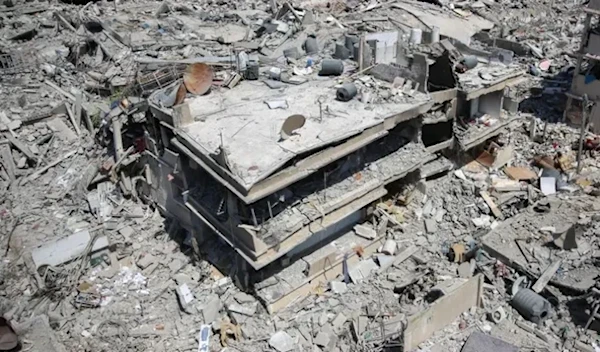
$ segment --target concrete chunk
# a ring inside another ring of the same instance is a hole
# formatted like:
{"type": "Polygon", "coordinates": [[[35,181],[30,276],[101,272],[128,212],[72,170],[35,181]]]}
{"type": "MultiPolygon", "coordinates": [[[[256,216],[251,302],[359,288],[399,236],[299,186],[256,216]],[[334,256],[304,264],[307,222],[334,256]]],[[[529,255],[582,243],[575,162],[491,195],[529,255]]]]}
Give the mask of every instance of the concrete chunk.
{"type": "MultiPolygon", "coordinates": [[[[47,265],[56,266],[67,262],[76,258],[81,255],[88,245],[92,237],[88,231],[84,230],[73,234],[66,237],[39,247],[33,250],[32,255],[33,261],[38,269],[41,265],[47,265]]],[[[92,252],[95,252],[107,247],[109,244],[107,236],[97,237],[92,248],[92,252]]]]}
{"type": "Polygon", "coordinates": [[[433,233],[437,231],[437,224],[435,220],[436,219],[426,219],[424,220],[426,232],[429,233],[433,233]]]}
{"type": "Polygon", "coordinates": [[[368,277],[371,273],[380,267],[375,263],[373,259],[368,259],[357,263],[354,267],[350,268],[349,273],[350,278],[352,282],[357,283],[368,277]]]}
{"type": "Polygon", "coordinates": [[[353,320],[352,321],[352,326],[354,330],[355,336],[360,339],[362,335],[366,330],[369,320],[367,316],[360,315],[362,316],[359,316],[353,320]]]}
{"type": "Polygon", "coordinates": [[[334,336],[324,332],[319,332],[319,333],[314,340],[314,344],[325,349],[327,351],[331,351],[335,345],[336,341],[334,336]]]}
{"type": "Polygon", "coordinates": [[[185,312],[190,313],[190,303],[194,300],[194,296],[193,295],[187,284],[182,284],[176,288],[176,291],[179,301],[181,307],[185,312]]]}
{"type": "Polygon", "coordinates": [[[484,351],[491,352],[518,352],[520,348],[507,342],[499,339],[480,332],[474,332],[468,339],[460,352],[480,352],[484,351]]]}
{"type": "Polygon", "coordinates": [[[331,291],[337,294],[342,294],[346,292],[347,291],[347,287],[346,283],[338,281],[333,281],[331,282],[330,283],[330,287],[331,291]]]}
{"type": "Polygon", "coordinates": [[[234,295],[234,299],[239,303],[241,304],[248,303],[252,303],[256,302],[256,299],[252,296],[244,292],[240,292],[234,295]]]}
{"type": "Polygon", "coordinates": [[[354,229],[355,233],[359,236],[368,239],[374,239],[378,236],[376,230],[369,226],[363,224],[359,224],[354,227],[354,229]]]}
{"type": "Polygon", "coordinates": [[[137,262],[138,267],[142,269],[142,270],[145,269],[157,261],[157,258],[154,256],[150,254],[145,254],[144,256],[140,258],[137,262]]]}
{"type": "Polygon", "coordinates": [[[127,239],[128,239],[135,233],[134,229],[130,226],[127,226],[119,230],[119,233],[125,237],[127,239]]]}
{"type": "Polygon", "coordinates": [[[227,305],[227,307],[230,311],[244,315],[248,316],[252,316],[256,313],[258,301],[248,305],[232,304],[227,305]]]}
{"type": "Polygon", "coordinates": [[[347,320],[347,318],[344,314],[340,312],[334,319],[332,323],[334,331],[340,331],[347,320]]]}
{"type": "Polygon", "coordinates": [[[202,304],[197,307],[198,311],[202,314],[204,323],[209,324],[213,322],[218,318],[221,307],[221,302],[218,296],[213,294],[208,297],[202,304]]]}
{"type": "Polygon", "coordinates": [[[293,350],[295,343],[294,339],[290,335],[283,331],[277,331],[269,340],[269,345],[273,348],[279,352],[287,352],[293,350]]]}

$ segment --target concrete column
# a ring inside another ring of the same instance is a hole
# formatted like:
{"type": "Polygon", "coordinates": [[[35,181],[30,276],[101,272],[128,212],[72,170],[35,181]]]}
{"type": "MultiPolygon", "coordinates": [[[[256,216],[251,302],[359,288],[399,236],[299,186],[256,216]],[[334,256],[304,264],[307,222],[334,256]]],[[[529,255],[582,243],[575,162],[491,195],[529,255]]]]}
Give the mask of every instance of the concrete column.
{"type": "Polygon", "coordinates": [[[470,107],[469,116],[472,118],[478,115],[479,111],[479,97],[478,97],[469,101],[470,103],[470,107]]]}

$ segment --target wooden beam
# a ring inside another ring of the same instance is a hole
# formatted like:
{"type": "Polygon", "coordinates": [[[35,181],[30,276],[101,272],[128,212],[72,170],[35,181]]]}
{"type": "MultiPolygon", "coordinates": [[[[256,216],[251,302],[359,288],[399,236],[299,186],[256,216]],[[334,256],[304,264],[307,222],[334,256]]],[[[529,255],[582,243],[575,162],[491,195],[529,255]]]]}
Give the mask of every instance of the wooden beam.
{"type": "Polygon", "coordinates": [[[31,151],[27,145],[20,141],[10,133],[5,133],[4,135],[7,140],[17,149],[27,157],[27,159],[35,161],[36,159],[35,155],[31,151]]]}
{"type": "Polygon", "coordinates": [[[2,160],[2,163],[7,174],[10,180],[11,184],[15,181],[16,177],[16,167],[14,161],[8,141],[0,141],[0,156],[2,160]]]}
{"type": "Polygon", "coordinates": [[[501,211],[496,205],[495,203],[490,196],[488,192],[484,191],[481,191],[480,194],[486,203],[490,208],[495,217],[500,219],[504,217],[501,211]]]}
{"type": "Polygon", "coordinates": [[[546,269],[532,287],[532,290],[538,293],[542,291],[560,267],[562,260],[559,259],[548,266],[546,269]]]}

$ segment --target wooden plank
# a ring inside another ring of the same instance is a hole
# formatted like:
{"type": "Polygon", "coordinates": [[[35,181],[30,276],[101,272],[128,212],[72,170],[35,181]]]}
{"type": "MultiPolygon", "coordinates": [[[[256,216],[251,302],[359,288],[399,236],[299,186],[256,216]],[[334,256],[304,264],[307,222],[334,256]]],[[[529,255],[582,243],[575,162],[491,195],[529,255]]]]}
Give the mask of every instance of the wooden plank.
{"type": "Polygon", "coordinates": [[[61,157],[53,161],[27,178],[23,183],[23,185],[30,181],[37,179],[38,177],[47,171],[51,168],[59,164],[73,155],[77,153],[77,150],[72,150],[61,157]]]}
{"type": "Polygon", "coordinates": [[[506,167],[504,170],[505,172],[511,179],[520,181],[521,180],[533,180],[537,179],[537,175],[534,171],[527,167],[506,167]]]}
{"type": "Polygon", "coordinates": [[[562,260],[559,259],[548,266],[532,287],[532,290],[537,293],[541,292],[552,278],[556,272],[560,267],[562,260]]]}
{"type": "Polygon", "coordinates": [[[72,107],[67,104],[66,107],[67,114],[78,136],[80,136],[81,132],[80,130],[78,121],[75,116],[73,112],[72,107]]]}
{"type": "Polygon", "coordinates": [[[496,218],[503,218],[503,215],[501,211],[496,205],[495,203],[490,196],[487,191],[481,191],[480,194],[481,196],[489,207],[496,218]]]}
{"type": "Polygon", "coordinates": [[[36,159],[35,155],[31,151],[27,145],[20,141],[10,133],[5,133],[4,135],[7,140],[17,149],[27,157],[27,159],[35,161],[36,159]]]}
{"type": "Polygon", "coordinates": [[[415,245],[411,245],[395,256],[392,262],[387,266],[382,266],[379,271],[380,273],[385,271],[390,267],[397,265],[405,261],[406,260],[418,251],[418,249],[415,245]]]}
{"type": "Polygon", "coordinates": [[[76,98],[71,94],[67,92],[54,83],[48,80],[45,80],[44,83],[51,87],[61,94],[62,95],[66,97],[70,100],[74,102],[76,101],[76,98]]]}
{"type": "Polygon", "coordinates": [[[426,310],[409,317],[407,326],[404,332],[404,352],[408,352],[414,350],[436,332],[442,329],[451,323],[464,312],[475,306],[480,306],[481,302],[481,295],[483,287],[483,275],[479,274],[468,281],[455,290],[437,300],[431,307],[426,310]]]}
{"type": "Polygon", "coordinates": [[[78,92],[75,97],[76,97],[75,106],[75,113],[74,117],[76,122],[79,126],[80,122],[81,124],[82,110],[83,96],[81,92],[78,92]]]}
{"type": "Polygon", "coordinates": [[[15,166],[10,147],[6,141],[2,142],[4,143],[0,143],[0,156],[2,160],[2,163],[7,174],[10,179],[11,183],[15,181],[16,176],[16,166],[15,166]]]}

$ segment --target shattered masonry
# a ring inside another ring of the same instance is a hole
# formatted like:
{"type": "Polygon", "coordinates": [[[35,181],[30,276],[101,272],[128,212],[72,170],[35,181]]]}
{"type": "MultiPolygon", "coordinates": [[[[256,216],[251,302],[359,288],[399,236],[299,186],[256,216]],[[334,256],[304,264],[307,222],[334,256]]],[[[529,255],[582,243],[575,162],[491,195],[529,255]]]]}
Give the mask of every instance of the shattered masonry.
{"type": "Polygon", "coordinates": [[[0,243],[5,254],[0,266],[0,351],[306,351],[481,351],[500,352],[524,350],[600,351],[598,331],[599,288],[600,174],[597,93],[600,3],[520,2],[453,1],[235,2],[27,2],[8,0],[0,4],[0,90],[4,98],[0,106],[0,243]]]}

